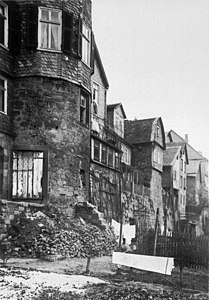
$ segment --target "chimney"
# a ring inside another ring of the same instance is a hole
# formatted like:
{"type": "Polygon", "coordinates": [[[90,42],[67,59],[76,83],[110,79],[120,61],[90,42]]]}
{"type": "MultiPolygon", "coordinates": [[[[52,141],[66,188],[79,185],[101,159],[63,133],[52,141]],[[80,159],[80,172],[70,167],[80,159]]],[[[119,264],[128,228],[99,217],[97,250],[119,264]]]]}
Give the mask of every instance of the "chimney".
{"type": "Polygon", "coordinates": [[[188,145],[188,134],[185,134],[185,141],[188,145]]]}

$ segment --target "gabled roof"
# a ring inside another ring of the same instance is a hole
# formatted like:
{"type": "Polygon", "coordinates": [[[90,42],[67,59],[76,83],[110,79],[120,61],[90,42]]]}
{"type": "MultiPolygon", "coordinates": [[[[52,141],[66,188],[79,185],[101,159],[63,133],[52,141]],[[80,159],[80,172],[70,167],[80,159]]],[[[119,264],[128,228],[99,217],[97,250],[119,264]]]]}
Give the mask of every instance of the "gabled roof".
{"type": "Polygon", "coordinates": [[[143,143],[151,142],[155,140],[154,130],[154,126],[159,122],[160,122],[162,130],[163,147],[165,150],[165,137],[163,124],[161,118],[149,118],[151,119],[133,120],[125,120],[125,131],[124,129],[125,135],[125,139],[132,143],[132,144],[143,143]]]}
{"type": "Polygon", "coordinates": [[[109,85],[107,77],[103,66],[101,58],[99,52],[98,48],[96,44],[96,41],[95,43],[95,47],[94,49],[95,61],[96,59],[101,73],[101,76],[103,80],[106,90],[107,89],[109,88],[109,85]]]}
{"type": "Polygon", "coordinates": [[[163,154],[163,165],[166,166],[172,166],[177,156],[180,152],[181,150],[181,146],[176,146],[170,147],[166,145],[166,149],[163,154]]]}
{"type": "Polygon", "coordinates": [[[186,163],[188,164],[189,162],[188,158],[187,147],[188,145],[184,142],[181,142],[177,143],[166,143],[166,149],[169,147],[180,147],[180,151],[185,152],[186,163]]]}
{"type": "MultiPolygon", "coordinates": [[[[189,161],[191,159],[205,160],[206,159],[201,153],[194,149],[191,145],[187,143],[187,147],[188,157],[189,161]]],[[[173,142],[177,144],[181,143],[185,143],[185,139],[183,138],[174,131],[172,130],[170,130],[167,134],[167,136],[170,142],[173,142]]]]}
{"type": "Polygon", "coordinates": [[[124,119],[126,119],[126,115],[124,110],[123,107],[122,103],[114,103],[116,104],[111,104],[107,105],[107,111],[113,110],[119,107],[120,107],[123,115],[124,119]]]}

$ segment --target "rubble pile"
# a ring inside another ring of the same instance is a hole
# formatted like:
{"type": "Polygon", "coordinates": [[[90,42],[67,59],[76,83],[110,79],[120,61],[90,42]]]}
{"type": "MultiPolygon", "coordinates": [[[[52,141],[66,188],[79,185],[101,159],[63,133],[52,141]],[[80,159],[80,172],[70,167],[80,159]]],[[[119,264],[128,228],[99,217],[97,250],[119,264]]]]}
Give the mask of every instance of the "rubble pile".
{"type": "Polygon", "coordinates": [[[23,214],[15,217],[8,232],[8,237],[10,241],[13,256],[20,257],[44,258],[49,259],[53,257],[56,257],[60,259],[68,257],[85,257],[90,256],[90,257],[106,255],[110,254],[112,252],[116,245],[114,234],[109,230],[103,230],[94,225],[87,223],[81,219],[75,219],[67,222],[65,219],[65,226],[62,226],[63,218],[61,223],[57,218],[52,219],[42,213],[36,213],[31,218],[23,214]]]}

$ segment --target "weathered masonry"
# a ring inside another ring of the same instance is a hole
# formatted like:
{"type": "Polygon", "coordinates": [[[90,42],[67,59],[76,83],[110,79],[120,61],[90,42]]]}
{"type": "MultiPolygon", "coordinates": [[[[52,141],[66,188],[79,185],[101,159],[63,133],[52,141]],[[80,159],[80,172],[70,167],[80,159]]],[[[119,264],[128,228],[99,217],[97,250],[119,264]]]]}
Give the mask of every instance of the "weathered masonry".
{"type": "Polygon", "coordinates": [[[89,127],[92,64],[92,44],[91,1],[63,0],[37,0],[31,1],[22,0],[18,1],[0,1],[0,97],[0,198],[2,203],[3,211],[7,211],[8,201],[14,201],[24,207],[23,203],[30,203],[35,205],[42,205],[53,200],[71,214],[73,206],[80,200],[88,199],[89,186],[90,132],[89,127]]]}

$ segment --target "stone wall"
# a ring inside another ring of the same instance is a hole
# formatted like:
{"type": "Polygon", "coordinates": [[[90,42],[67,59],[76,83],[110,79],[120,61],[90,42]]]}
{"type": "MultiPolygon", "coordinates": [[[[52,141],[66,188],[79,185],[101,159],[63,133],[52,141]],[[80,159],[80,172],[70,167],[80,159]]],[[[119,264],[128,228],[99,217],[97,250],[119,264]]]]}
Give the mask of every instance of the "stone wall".
{"type": "Polygon", "coordinates": [[[0,174],[0,206],[4,208],[0,216],[7,225],[12,216],[24,210],[28,213],[34,205],[41,209],[42,203],[17,202],[11,201],[12,185],[12,150],[17,147],[30,150],[36,147],[45,147],[47,154],[48,167],[46,176],[48,200],[71,216],[74,214],[74,207],[78,201],[88,200],[89,192],[90,136],[89,126],[80,123],[80,94],[83,89],[90,98],[91,84],[91,68],[83,63],[78,53],[79,19],[81,13],[85,23],[91,28],[91,1],[63,0],[26,0],[8,2],[8,6],[17,4],[15,17],[17,17],[17,28],[19,28],[20,40],[19,50],[14,51],[0,47],[0,75],[8,80],[8,115],[0,113],[0,165],[4,167],[0,174]],[[49,7],[62,10],[62,12],[73,13],[73,35],[71,52],[41,50],[37,48],[28,48],[28,9],[32,5],[49,7]],[[8,200],[12,202],[3,202],[8,200]]]}

